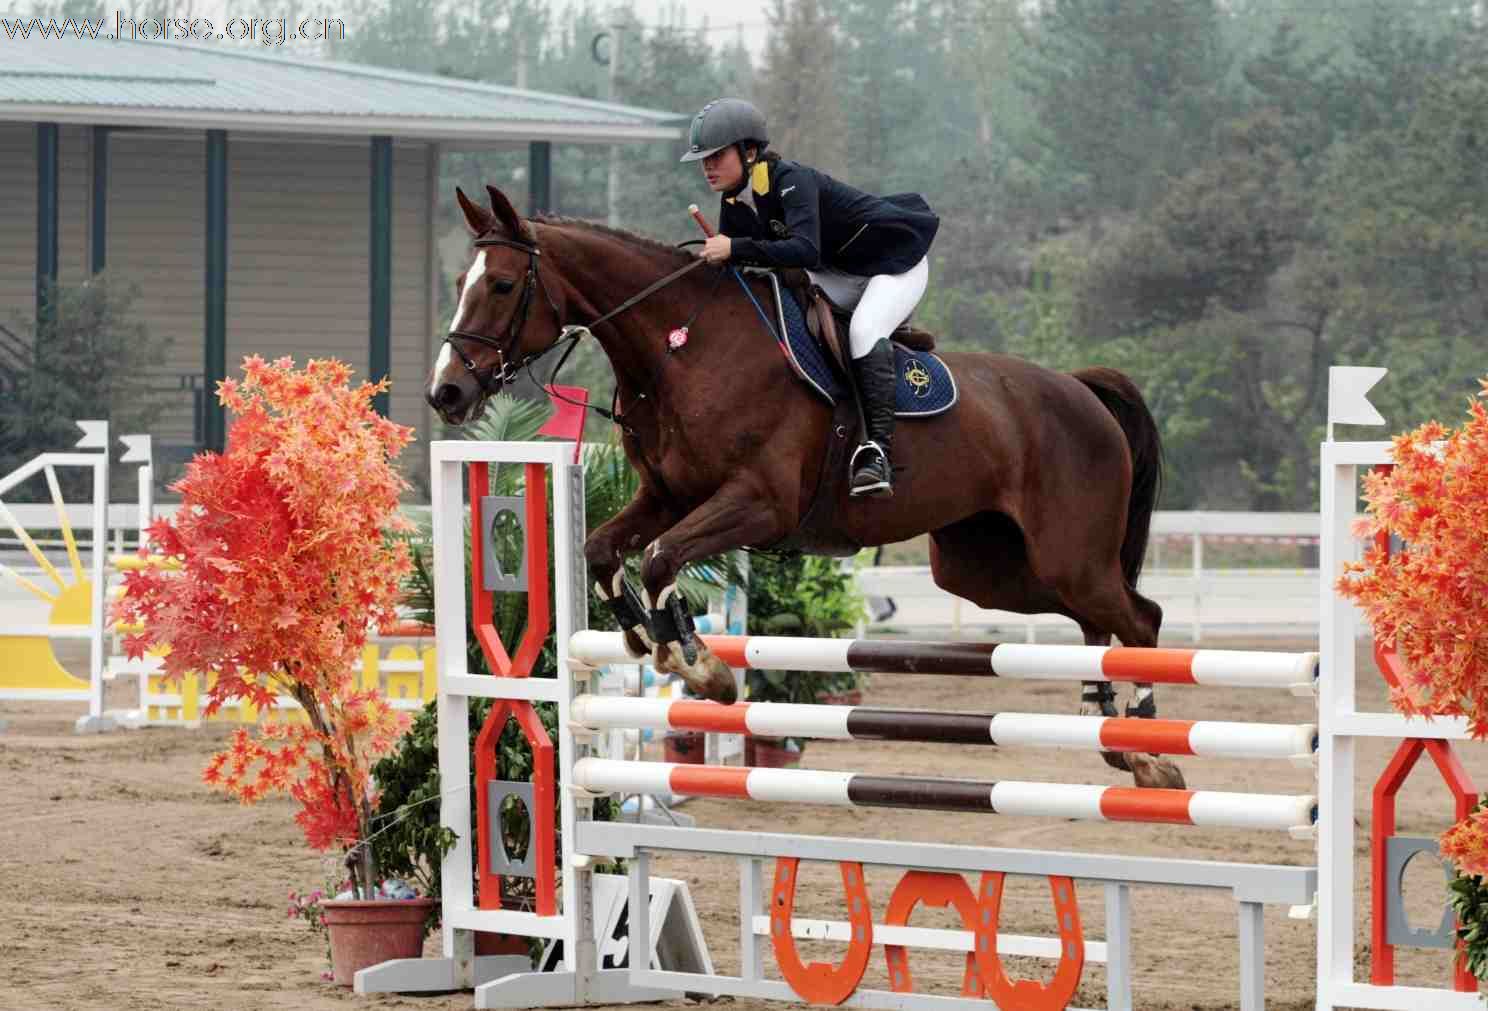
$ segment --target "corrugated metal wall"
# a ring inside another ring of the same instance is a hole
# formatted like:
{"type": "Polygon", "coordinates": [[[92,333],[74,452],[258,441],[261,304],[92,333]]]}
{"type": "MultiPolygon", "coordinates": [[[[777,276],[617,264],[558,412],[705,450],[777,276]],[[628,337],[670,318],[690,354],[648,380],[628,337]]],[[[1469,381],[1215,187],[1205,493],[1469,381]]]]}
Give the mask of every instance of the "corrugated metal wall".
{"type": "Polygon", "coordinates": [[[13,311],[31,318],[34,310],[36,231],[36,189],[35,124],[0,124],[0,319],[9,327],[13,311]]]}
{"type": "MultiPolygon", "coordinates": [[[[229,140],[229,274],[227,367],[234,375],[244,355],[291,356],[301,363],[310,357],[338,357],[365,376],[369,360],[369,316],[370,164],[368,143],[321,144],[299,139],[249,139],[237,134],[229,140]]],[[[425,146],[395,144],[393,174],[391,417],[418,428],[421,438],[428,439],[421,388],[429,365],[428,287],[425,260],[425,146]]]]}
{"type": "MultiPolygon", "coordinates": [[[[37,205],[36,125],[31,123],[0,123],[0,321],[10,328],[15,313],[28,325],[34,318],[37,205]]],[[[85,275],[88,266],[87,231],[90,195],[90,130],[82,127],[63,127],[59,132],[59,271],[63,280],[76,280],[85,275]]]]}
{"type": "MultiPolygon", "coordinates": [[[[200,389],[203,370],[205,147],[202,134],[183,132],[178,134],[115,132],[110,137],[106,266],[111,276],[140,286],[134,309],[154,337],[168,337],[172,342],[158,382],[167,391],[192,382],[200,389]]],[[[150,433],[162,448],[194,442],[193,395],[188,388],[168,395],[169,408],[150,433]]]]}

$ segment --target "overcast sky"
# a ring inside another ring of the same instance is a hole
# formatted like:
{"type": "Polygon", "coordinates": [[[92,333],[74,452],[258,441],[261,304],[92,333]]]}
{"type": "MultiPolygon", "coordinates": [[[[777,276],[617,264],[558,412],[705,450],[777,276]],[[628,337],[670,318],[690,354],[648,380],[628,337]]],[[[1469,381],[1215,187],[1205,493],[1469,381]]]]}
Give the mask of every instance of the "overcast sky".
{"type": "MultiPolygon", "coordinates": [[[[768,32],[768,21],[761,6],[744,5],[734,0],[630,0],[629,5],[648,29],[681,23],[692,29],[705,26],[709,41],[714,44],[730,41],[735,34],[740,34],[756,61],[762,56],[768,32]]],[[[183,0],[178,8],[172,8],[171,16],[192,16],[212,19],[219,33],[230,19],[246,15],[243,7],[253,7],[259,16],[277,17],[280,13],[273,4],[236,5],[234,0],[183,0]]],[[[285,0],[282,10],[292,32],[297,17],[340,17],[349,33],[356,31],[355,9],[347,7],[323,9],[309,0],[285,0]]],[[[121,15],[126,18],[159,17],[155,12],[136,14],[126,8],[121,15]]],[[[548,0],[556,11],[569,6],[568,0],[548,0]]],[[[297,56],[292,38],[280,55],[297,56]]],[[[326,58],[337,59],[333,42],[324,53],[326,58]]],[[[114,12],[110,11],[104,20],[113,27],[114,12]]],[[[0,0],[0,12],[5,9],[4,0],[0,0]]]]}
{"type": "Polygon", "coordinates": [[[695,27],[707,22],[710,41],[715,43],[730,38],[742,23],[744,42],[756,58],[762,54],[767,32],[768,20],[765,15],[765,5],[741,3],[737,0],[688,0],[685,4],[670,0],[633,0],[634,9],[649,26],[671,23],[676,19],[675,12],[680,11],[684,15],[689,26],[695,27]]]}

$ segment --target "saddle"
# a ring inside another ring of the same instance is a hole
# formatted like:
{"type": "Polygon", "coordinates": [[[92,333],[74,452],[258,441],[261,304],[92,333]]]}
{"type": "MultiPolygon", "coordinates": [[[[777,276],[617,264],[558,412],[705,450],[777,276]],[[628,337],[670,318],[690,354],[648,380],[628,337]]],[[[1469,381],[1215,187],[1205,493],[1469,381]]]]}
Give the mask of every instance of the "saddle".
{"type": "MultiPolygon", "coordinates": [[[[850,359],[842,338],[850,326],[852,310],[841,307],[831,300],[821,288],[812,283],[806,271],[796,268],[784,268],[777,271],[781,284],[795,296],[797,302],[802,308],[808,333],[823,346],[832,362],[845,370],[850,359]]],[[[890,335],[894,341],[913,351],[930,352],[935,348],[935,337],[927,331],[915,327],[907,319],[890,335]]]]}

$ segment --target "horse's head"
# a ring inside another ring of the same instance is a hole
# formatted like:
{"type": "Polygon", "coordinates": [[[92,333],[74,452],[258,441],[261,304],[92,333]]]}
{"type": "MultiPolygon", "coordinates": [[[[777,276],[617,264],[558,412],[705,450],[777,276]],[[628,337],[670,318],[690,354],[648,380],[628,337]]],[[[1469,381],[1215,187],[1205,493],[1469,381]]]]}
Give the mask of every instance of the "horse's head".
{"type": "Polygon", "coordinates": [[[473,203],[457,187],[456,196],[474,240],[474,259],[456,282],[456,308],[427,385],[427,400],[447,424],[458,425],[480,414],[487,399],[515,377],[522,362],[554,344],[560,326],[559,311],[538,273],[540,254],[533,234],[500,190],[487,185],[491,210],[473,203]]]}

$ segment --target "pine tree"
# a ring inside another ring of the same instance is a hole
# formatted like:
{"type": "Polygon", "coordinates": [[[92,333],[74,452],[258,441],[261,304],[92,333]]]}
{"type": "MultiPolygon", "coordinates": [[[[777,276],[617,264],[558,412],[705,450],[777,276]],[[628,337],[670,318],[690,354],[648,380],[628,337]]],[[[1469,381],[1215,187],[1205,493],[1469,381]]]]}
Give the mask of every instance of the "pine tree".
{"type": "Polygon", "coordinates": [[[1085,194],[1087,206],[1131,209],[1142,205],[1161,189],[1167,176],[1176,176],[1204,160],[1214,150],[1210,127],[1233,108],[1225,81],[1230,60],[1223,46],[1220,10],[1215,0],[1046,0],[1031,33],[1033,50],[1023,82],[1038,122],[1037,138],[1050,153],[1049,162],[1071,176],[1085,194]]]}
{"type": "Polygon", "coordinates": [[[765,58],[764,82],[760,92],[771,135],[771,147],[787,158],[807,164],[833,175],[842,175],[848,165],[845,128],[837,86],[835,25],[820,0],[773,0],[773,19],[775,28],[770,37],[765,58]]]}

